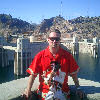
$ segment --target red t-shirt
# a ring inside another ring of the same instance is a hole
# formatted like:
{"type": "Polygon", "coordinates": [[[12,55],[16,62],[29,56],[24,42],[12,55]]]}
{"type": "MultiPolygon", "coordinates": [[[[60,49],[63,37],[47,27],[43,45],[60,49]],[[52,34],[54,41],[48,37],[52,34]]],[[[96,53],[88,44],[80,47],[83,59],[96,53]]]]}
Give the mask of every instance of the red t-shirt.
{"type": "Polygon", "coordinates": [[[67,94],[69,93],[68,81],[68,75],[74,74],[78,72],[79,71],[79,67],[71,54],[65,50],[60,47],[59,51],[58,52],[54,58],[52,54],[49,50],[49,47],[45,48],[47,49],[41,51],[36,55],[31,64],[27,70],[28,73],[31,74],[35,74],[35,75],[39,74],[39,82],[40,80],[39,90],[42,94],[43,99],[44,98],[46,97],[46,93],[48,93],[51,87],[50,86],[48,82],[49,81],[52,70],[51,64],[50,66],[51,61],[55,61],[59,63],[61,67],[60,66],[60,70],[56,72],[56,75],[54,81],[55,79],[56,83],[58,82],[62,85],[61,88],[62,91],[67,94]]]}

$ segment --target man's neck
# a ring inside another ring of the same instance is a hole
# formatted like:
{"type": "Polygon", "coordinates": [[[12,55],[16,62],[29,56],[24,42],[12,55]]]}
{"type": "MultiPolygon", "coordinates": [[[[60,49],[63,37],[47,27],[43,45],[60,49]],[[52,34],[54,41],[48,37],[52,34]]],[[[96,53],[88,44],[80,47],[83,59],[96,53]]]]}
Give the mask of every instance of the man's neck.
{"type": "Polygon", "coordinates": [[[59,47],[54,48],[56,47],[49,47],[50,52],[53,54],[54,57],[57,53],[59,49],[59,47]]]}

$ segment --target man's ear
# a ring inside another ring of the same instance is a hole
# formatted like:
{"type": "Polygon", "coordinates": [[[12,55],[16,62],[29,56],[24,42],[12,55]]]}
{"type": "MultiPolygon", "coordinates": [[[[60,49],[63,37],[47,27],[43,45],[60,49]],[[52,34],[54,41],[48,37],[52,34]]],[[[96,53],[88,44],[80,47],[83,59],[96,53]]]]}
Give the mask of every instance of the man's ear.
{"type": "Polygon", "coordinates": [[[47,37],[47,42],[49,42],[49,39],[47,37]]]}

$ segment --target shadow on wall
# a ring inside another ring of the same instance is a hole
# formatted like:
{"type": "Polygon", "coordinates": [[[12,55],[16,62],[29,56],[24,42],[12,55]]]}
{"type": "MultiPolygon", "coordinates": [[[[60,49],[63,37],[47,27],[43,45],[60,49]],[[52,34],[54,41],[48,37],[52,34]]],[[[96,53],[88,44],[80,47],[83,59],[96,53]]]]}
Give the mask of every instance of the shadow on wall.
{"type": "MultiPolygon", "coordinates": [[[[81,88],[87,95],[90,94],[100,93],[100,87],[90,86],[81,86],[81,88]]],[[[70,87],[72,93],[76,92],[75,91],[75,87],[76,86],[72,85],[70,87]]]]}
{"type": "MultiPolygon", "coordinates": [[[[71,99],[70,100],[94,100],[94,99],[90,97],[89,99],[89,96],[87,97],[88,94],[92,94],[91,95],[96,93],[100,93],[100,87],[88,86],[81,86],[82,90],[82,92],[83,90],[85,94],[86,94],[84,98],[82,99],[80,99],[78,95],[76,95],[76,90],[74,85],[72,85],[71,87],[70,85],[71,93],[71,99]]],[[[37,96],[36,92],[32,92],[32,96],[28,97],[30,98],[26,100],[37,100],[38,100],[38,96],[37,96]]],[[[19,97],[11,99],[12,100],[25,100],[27,99],[25,97],[19,96],[19,97]]],[[[98,100],[100,99],[95,99],[98,100]]]]}
{"type": "Polygon", "coordinates": [[[95,86],[81,86],[82,91],[85,93],[85,97],[82,99],[79,98],[79,96],[76,95],[76,90],[74,85],[70,86],[70,89],[71,89],[71,100],[99,100],[99,98],[97,98],[95,99],[95,98],[93,98],[92,94],[100,93],[100,87],[95,87],[95,86]],[[90,96],[87,95],[90,94],[90,96]],[[87,96],[88,96],[88,97],[87,96]],[[91,96],[91,97],[90,96],[91,96]]]}

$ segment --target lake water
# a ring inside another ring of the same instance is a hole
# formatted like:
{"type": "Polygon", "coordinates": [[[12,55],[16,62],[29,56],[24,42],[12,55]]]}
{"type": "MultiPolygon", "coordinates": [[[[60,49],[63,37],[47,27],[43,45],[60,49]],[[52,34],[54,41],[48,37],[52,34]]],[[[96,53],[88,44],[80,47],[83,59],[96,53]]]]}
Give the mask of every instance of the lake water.
{"type": "Polygon", "coordinates": [[[96,82],[100,82],[100,75],[99,77],[100,73],[100,58],[98,59],[88,55],[89,54],[80,54],[79,56],[75,56],[77,62],[80,67],[79,75],[78,73],[79,78],[83,78],[89,80],[95,81],[96,82]]]}
{"type": "MultiPolygon", "coordinates": [[[[96,82],[100,82],[100,76],[99,78],[100,72],[100,59],[98,59],[88,55],[89,54],[79,54],[79,56],[74,56],[80,68],[80,70],[78,74],[78,77],[81,78],[94,81],[96,82]]],[[[14,75],[14,69],[13,65],[11,66],[10,66],[7,68],[0,68],[0,84],[5,82],[10,81],[21,77],[23,76],[18,77],[14,75]]]]}
{"type": "Polygon", "coordinates": [[[14,66],[12,65],[4,68],[0,68],[0,84],[3,83],[7,82],[18,79],[26,76],[20,76],[14,75],[14,66]]]}

